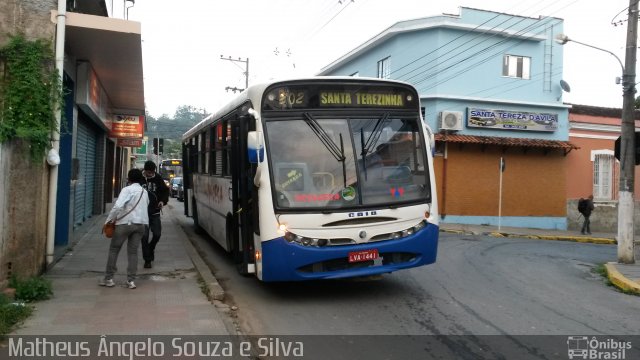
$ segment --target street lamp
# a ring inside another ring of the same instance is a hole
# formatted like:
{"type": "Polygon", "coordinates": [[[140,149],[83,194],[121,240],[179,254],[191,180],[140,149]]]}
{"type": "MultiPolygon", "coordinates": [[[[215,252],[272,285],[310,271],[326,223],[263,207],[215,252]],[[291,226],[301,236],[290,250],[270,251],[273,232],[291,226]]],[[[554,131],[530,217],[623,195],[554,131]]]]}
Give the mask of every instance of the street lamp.
{"type": "Polygon", "coordinates": [[[618,244],[617,251],[618,263],[631,264],[635,263],[634,244],[634,198],[633,193],[634,189],[635,153],[635,118],[634,114],[635,92],[635,77],[637,44],[638,2],[631,0],[630,3],[625,62],[626,68],[618,56],[608,50],[574,40],[563,34],[558,34],[554,40],[558,43],[563,45],[570,41],[598,50],[605,52],[615,57],[621,67],[622,73],[623,103],[621,123],[620,168],[618,206],[618,229],[617,238],[618,244]]]}
{"type": "Polygon", "coordinates": [[[624,66],[621,60],[617,55],[610,51],[605,49],[601,48],[588,44],[577,41],[568,37],[567,35],[561,33],[556,35],[555,40],[558,44],[563,45],[570,41],[581,45],[605,52],[611,55],[616,58],[616,59],[620,65],[621,66],[622,74],[624,74],[625,70],[624,66]]]}
{"type": "Polygon", "coordinates": [[[135,0],[124,0],[124,4],[123,5],[125,8],[126,13],[123,13],[124,18],[127,20],[128,20],[128,14],[129,8],[133,7],[135,4],[135,0]],[[132,4],[129,6],[127,6],[127,2],[131,2],[132,4]]]}

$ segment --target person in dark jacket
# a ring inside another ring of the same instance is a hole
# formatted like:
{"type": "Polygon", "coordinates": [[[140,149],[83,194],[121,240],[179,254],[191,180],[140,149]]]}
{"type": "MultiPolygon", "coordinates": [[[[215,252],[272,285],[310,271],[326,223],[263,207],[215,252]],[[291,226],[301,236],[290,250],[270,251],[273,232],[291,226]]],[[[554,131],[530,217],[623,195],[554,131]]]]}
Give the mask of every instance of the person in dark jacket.
{"type": "Polygon", "coordinates": [[[593,195],[589,195],[588,199],[581,199],[582,204],[579,204],[579,212],[583,215],[584,219],[583,225],[582,227],[581,234],[591,234],[590,227],[590,216],[593,210],[594,210],[593,195]]]}
{"type": "Polygon", "coordinates": [[[161,236],[161,221],[160,217],[162,208],[168,203],[170,191],[163,179],[156,171],[156,164],[152,161],[146,161],[144,165],[144,170],[143,172],[145,180],[142,186],[148,191],[149,203],[148,208],[149,226],[145,227],[145,232],[142,238],[142,247],[144,263],[144,268],[151,268],[154,257],[155,248],[161,236]],[[149,241],[149,234],[151,231],[153,234],[151,241],[149,241]]]}

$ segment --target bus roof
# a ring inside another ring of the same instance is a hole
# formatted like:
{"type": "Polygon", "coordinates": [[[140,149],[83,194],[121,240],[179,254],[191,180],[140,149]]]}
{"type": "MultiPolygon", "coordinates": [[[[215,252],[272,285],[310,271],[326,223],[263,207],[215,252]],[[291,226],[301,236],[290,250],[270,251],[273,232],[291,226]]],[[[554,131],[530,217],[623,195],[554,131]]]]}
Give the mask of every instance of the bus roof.
{"type": "Polygon", "coordinates": [[[364,77],[340,76],[316,76],[312,77],[308,77],[284,79],[274,80],[249,86],[246,90],[243,91],[228,103],[217,111],[206,117],[182,135],[182,141],[185,141],[215,120],[224,116],[236,108],[249,100],[251,101],[255,109],[260,109],[262,105],[261,102],[264,91],[269,87],[276,84],[283,83],[310,82],[351,82],[356,83],[360,82],[371,83],[385,83],[412,87],[414,86],[406,82],[395,80],[364,77]]]}

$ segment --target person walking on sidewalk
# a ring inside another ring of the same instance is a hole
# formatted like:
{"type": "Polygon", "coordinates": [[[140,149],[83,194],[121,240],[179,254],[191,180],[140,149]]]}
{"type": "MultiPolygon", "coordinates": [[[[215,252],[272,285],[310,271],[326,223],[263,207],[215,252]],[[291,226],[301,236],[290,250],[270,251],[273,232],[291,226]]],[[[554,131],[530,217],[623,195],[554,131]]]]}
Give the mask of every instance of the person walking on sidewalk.
{"type": "Polygon", "coordinates": [[[160,175],[156,171],[156,164],[152,161],[146,161],[144,165],[144,183],[143,187],[148,191],[149,199],[148,211],[149,223],[142,238],[142,247],[144,263],[144,268],[151,268],[154,257],[155,248],[161,236],[162,229],[160,216],[162,208],[169,202],[169,189],[160,175]],[[149,240],[149,232],[154,233],[150,242],[149,240]]]}
{"type": "Polygon", "coordinates": [[[117,270],[116,265],[119,253],[125,241],[127,241],[127,253],[128,257],[127,276],[127,287],[131,289],[137,288],[134,282],[137,273],[138,255],[138,249],[142,237],[149,222],[147,208],[149,201],[148,194],[143,188],[144,177],[140,169],[131,169],[128,173],[128,186],[122,189],[114,205],[106,219],[105,223],[115,221],[115,231],[110,244],[105,274],[104,278],[98,284],[102,286],[111,287],[115,285],[113,278],[117,270]]]}
{"type": "Polygon", "coordinates": [[[589,195],[589,197],[585,199],[580,199],[578,203],[578,211],[583,215],[584,219],[583,225],[582,227],[581,234],[591,234],[590,227],[590,216],[593,210],[594,210],[593,195],[589,195]]]}

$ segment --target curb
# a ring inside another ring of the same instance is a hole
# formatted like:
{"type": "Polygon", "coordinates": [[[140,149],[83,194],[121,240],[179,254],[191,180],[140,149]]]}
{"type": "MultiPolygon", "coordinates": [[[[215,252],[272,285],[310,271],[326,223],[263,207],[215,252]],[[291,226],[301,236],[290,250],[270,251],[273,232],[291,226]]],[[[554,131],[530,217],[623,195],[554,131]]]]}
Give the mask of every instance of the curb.
{"type": "Polygon", "coordinates": [[[605,264],[608,279],[612,282],[612,284],[621,290],[631,292],[636,294],[640,294],[640,287],[637,283],[630,280],[620,273],[615,266],[617,263],[611,262],[605,264]]]}
{"type": "Polygon", "coordinates": [[[520,238],[541,240],[554,241],[565,241],[583,243],[603,244],[612,245],[618,244],[616,240],[608,238],[590,237],[569,236],[557,235],[535,235],[525,234],[507,233],[495,231],[487,232],[477,232],[465,230],[443,229],[441,227],[440,232],[447,233],[470,235],[482,235],[503,238],[520,238]]]}
{"type": "Polygon", "coordinates": [[[204,282],[207,298],[212,302],[216,300],[220,301],[224,300],[225,294],[224,290],[213,275],[211,271],[199,254],[180,225],[174,217],[173,222],[182,239],[188,254],[197,271],[204,282]]]}

